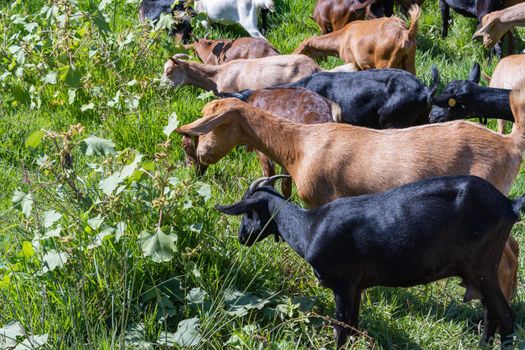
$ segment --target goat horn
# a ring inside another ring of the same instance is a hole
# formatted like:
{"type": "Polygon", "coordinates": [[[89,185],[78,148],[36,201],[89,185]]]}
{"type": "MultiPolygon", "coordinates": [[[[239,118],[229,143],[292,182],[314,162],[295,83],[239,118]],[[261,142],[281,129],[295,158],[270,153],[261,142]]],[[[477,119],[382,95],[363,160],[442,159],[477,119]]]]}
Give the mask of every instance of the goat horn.
{"type": "Polygon", "coordinates": [[[205,34],[204,39],[208,40],[208,36],[212,33],[210,32],[209,32],[205,34]]]}
{"type": "Polygon", "coordinates": [[[189,55],[181,53],[180,53],[173,55],[173,58],[180,60],[187,60],[192,58],[189,55]]]}
{"type": "Polygon", "coordinates": [[[280,175],[275,175],[271,177],[263,177],[256,180],[251,184],[248,191],[249,193],[253,193],[257,188],[270,185],[277,180],[283,178],[291,178],[291,176],[287,174],[278,174],[280,175]]]}

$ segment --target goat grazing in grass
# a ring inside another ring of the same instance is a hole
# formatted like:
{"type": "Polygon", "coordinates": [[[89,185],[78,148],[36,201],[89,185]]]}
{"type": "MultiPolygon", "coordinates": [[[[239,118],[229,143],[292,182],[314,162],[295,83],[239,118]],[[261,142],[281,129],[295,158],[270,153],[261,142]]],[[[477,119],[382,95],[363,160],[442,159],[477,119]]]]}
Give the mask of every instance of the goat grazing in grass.
{"type": "Polygon", "coordinates": [[[477,117],[482,118],[497,118],[511,121],[515,121],[510,106],[509,98],[510,90],[485,87],[479,86],[480,74],[480,66],[476,62],[471,71],[468,80],[458,80],[450,82],[445,88],[440,96],[435,97],[432,101],[432,107],[429,118],[431,123],[440,122],[444,122],[453,120],[477,117]]]}
{"type": "MultiPolygon", "coordinates": [[[[456,175],[476,175],[488,181],[504,194],[508,193],[520,167],[525,146],[525,93],[512,92],[510,97],[516,128],[510,135],[502,135],[491,131],[483,126],[463,120],[396,130],[376,130],[338,123],[304,125],[277,118],[259,109],[235,99],[226,99],[209,102],[204,109],[202,118],[177,130],[180,134],[199,135],[199,142],[195,154],[201,163],[212,164],[216,163],[238,144],[252,146],[286,169],[296,184],[298,194],[308,207],[315,208],[341,197],[382,192],[415,181],[435,176],[456,175]]],[[[499,266],[500,287],[509,301],[516,290],[518,243],[510,236],[499,266]]],[[[471,286],[467,286],[466,300],[479,296],[471,286]]]]}
{"type": "Polygon", "coordinates": [[[476,289],[481,296],[485,314],[485,326],[480,344],[489,343],[499,327],[502,344],[512,347],[515,317],[498,284],[497,267],[506,241],[514,224],[519,220],[519,212],[525,204],[525,196],[511,201],[489,183],[480,178],[472,176],[432,178],[405,185],[384,193],[337,199],[314,210],[306,211],[289,202],[272,188],[264,185],[273,179],[261,179],[253,183],[240,202],[227,206],[216,206],[217,210],[228,215],[243,215],[238,237],[241,243],[249,246],[272,234],[283,239],[294,250],[311,265],[320,283],[333,291],[336,307],[336,320],[351,326],[351,330],[339,324],[334,324],[337,349],[344,345],[349,334],[355,332],[358,326],[361,291],[374,286],[405,287],[427,283],[453,276],[459,276],[464,283],[476,289]]]}
{"type": "Polygon", "coordinates": [[[406,24],[401,19],[393,17],[389,18],[381,18],[364,21],[355,21],[348,24],[341,29],[331,33],[311,38],[302,42],[293,54],[304,54],[314,58],[320,58],[330,55],[339,56],[345,63],[354,65],[356,70],[362,70],[374,68],[396,68],[403,69],[413,74],[416,73],[415,57],[416,53],[416,42],[415,38],[421,11],[419,6],[415,5],[410,9],[410,27],[407,28],[406,24]]]}
{"type": "Polygon", "coordinates": [[[201,39],[191,44],[185,46],[186,49],[193,49],[204,64],[215,65],[219,65],[238,59],[244,59],[259,58],[271,56],[276,56],[280,54],[269,42],[261,38],[255,38],[247,37],[249,38],[227,39],[212,40],[206,39],[201,39]]]}
{"type": "MultiPolygon", "coordinates": [[[[275,116],[298,123],[311,124],[315,124],[331,122],[341,122],[341,109],[337,104],[313,92],[303,88],[267,88],[265,89],[255,90],[246,100],[246,102],[267,112],[275,116]]],[[[195,166],[198,174],[201,175],[206,171],[207,165],[200,162],[196,155],[196,143],[198,146],[198,136],[188,136],[184,135],[182,145],[187,157],[188,161],[195,166]]],[[[275,167],[272,161],[260,151],[256,150],[256,153],[262,168],[264,176],[271,176],[275,174],[275,167]]],[[[282,192],[287,198],[291,196],[292,188],[292,180],[287,178],[282,181],[282,192]]]]}
{"type": "MultiPolygon", "coordinates": [[[[281,87],[302,87],[315,92],[337,103],[341,108],[341,122],[361,126],[378,129],[395,128],[404,128],[428,123],[428,114],[430,110],[432,100],[436,91],[439,78],[437,69],[433,67],[432,72],[433,82],[429,88],[415,76],[403,70],[390,69],[378,70],[373,69],[359,72],[317,73],[293,83],[287,84],[281,87]]],[[[245,102],[254,91],[247,90],[230,95],[245,102]]]]}

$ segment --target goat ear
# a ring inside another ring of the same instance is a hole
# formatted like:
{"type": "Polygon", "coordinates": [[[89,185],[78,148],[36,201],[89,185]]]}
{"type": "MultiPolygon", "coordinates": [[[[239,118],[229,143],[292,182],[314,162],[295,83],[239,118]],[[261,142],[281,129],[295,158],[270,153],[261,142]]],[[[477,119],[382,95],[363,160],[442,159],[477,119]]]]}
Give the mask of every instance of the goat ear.
{"type": "Polygon", "coordinates": [[[478,63],[474,63],[469,75],[469,79],[468,80],[477,84],[479,84],[481,74],[480,70],[480,66],[478,63]]]}
{"type": "Polygon", "coordinates": [[[223,205],[216,205],[215,208],[220,212],[227,215],[240,215],[257,208],[261,204],[261,200],[252,198],[253,199],[247,199],[231,205],[221,206],[223,205]]]}
{"type": "Polygon", "coordinates": [[[217,113],[201,118],[197,120],[192,123],[188,124],[176,129],[177,132],[184,135],[202,135],[206,134],[210,132],[217,127],[226,123],[230,121],[232,116],[234,112],[229,109],[225,111],[220,111],[217,113]]]}

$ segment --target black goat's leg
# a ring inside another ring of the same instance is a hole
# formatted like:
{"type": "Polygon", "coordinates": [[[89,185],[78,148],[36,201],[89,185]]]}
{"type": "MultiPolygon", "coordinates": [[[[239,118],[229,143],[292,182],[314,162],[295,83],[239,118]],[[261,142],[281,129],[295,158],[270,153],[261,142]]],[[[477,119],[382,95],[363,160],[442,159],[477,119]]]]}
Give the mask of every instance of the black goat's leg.
{"type": "MultiPolygon", "coordinates": [[[[292,179],[290,178],[285,178],[281,180],[281,189],[284,197],[286,198],[290,198],[292,191],[292,179]]],[[[283,168],[282,172],[280,173],[288,175],[287,174],[289,173],[283,168]]]]}
{"type": "Polygon", "coordinates": [[[262,9],[261,12],[262,25],[262,29],[261,31],[263,35],[266,35],[267,31],[268,21],[268,14],[269,10],[265,9],[262,9]]]}
{"type": "MultiPolygon", "coordinates": [[[[341,349],[346,342],[349,335],[354,334],[357,329],[357,323],[358,319],[354,316],[359,314],[359,305],[355,305],[357,289],[353,286],[346,286],[346,287],[334,289],[334,295],[336,307],[335,319],[339,322],[334,325],[334,331],[337,349],[341,349]]],[[[360,296],[356,298],[360,302],[360,296]]]]}
{"type": "Polygon", "coordinates": [[[439,0],[439,5],[441,13],[442,19],[442,38],[443,38],[447,37],[448,33],[448,27],[450,16],[450,9],[449,5],[444,1],[446,0],[439,0]]]}

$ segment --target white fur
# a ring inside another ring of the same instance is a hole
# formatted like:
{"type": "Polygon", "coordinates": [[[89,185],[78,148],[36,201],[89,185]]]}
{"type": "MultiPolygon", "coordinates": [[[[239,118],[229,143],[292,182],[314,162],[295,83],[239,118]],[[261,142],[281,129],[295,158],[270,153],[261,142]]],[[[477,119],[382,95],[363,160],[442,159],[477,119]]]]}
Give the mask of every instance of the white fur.
{"type": "MultiPolygon", "coordinates": [[[[226,23],[238,23],[253,37],[264,37],[257,28],[257,20],[260,13],[261,9],[267,9],[273,12],[275,7],[273,0],[199,0],[195,2],[195,10],[199,13],[205,13],[211,21],[226,23]]],[[[203,25],[207,26],[207,22],[203,21],[203,25]]]]}

